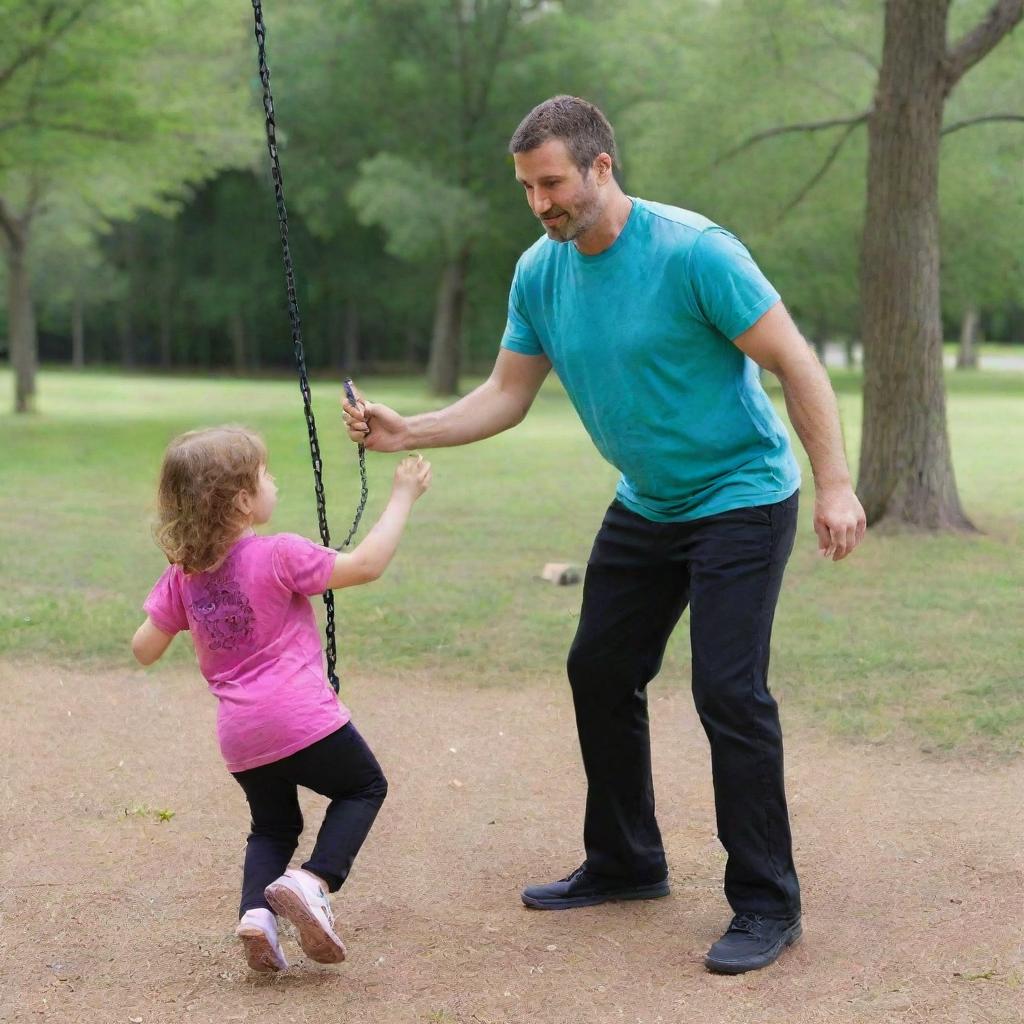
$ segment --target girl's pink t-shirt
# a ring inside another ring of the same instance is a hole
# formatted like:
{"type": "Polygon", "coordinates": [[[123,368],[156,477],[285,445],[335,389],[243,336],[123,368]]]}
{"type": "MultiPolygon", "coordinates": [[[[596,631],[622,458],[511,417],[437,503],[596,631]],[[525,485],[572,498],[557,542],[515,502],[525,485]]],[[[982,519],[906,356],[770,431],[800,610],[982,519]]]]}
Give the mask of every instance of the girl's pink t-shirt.
{"type": "Polygon", "coordinates": [[[215,571],[186,575],[179,566],[169,565],[147,598],[143,608],[157,628],[171,635],[190,629],[203,676],[218,699],[217,735],[229,772],[240,772],[281,759],[331,734],[350,720],[350,712],[341,704],[326,678],[316,620],[309,598],[326,590],[337,553],[292,533],[267,536],[247,535],[234,544],[224,562],[215,571]]]}

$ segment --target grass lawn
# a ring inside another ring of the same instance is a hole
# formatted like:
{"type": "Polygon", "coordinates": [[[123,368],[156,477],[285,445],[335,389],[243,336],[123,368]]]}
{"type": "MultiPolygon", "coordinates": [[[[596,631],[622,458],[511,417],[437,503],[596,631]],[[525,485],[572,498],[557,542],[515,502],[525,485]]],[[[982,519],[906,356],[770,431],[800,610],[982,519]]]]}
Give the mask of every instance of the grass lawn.
{"type": "MultiPolygon", "coordinates": [[[[787,710],[836,734],[872,741],[910,738],[923,748],[999,755],[1018,751],[1024,740],[1024,671],[1021,667],[1024,495],[1024,373],[949,374],[949,411],[959,491],[982,536],[869,537],[853,558],[836,565],[818,559],[809,520],[811,490],[808,471],[801,527],[779,609],[773,651],[773,686],[787,710]]],[[[0,416],[0,657],[125,667],[142,600],[165,564],[148,531],[155,477],[165,442],[181,429],[221,422],[245,422],[265,434],[282,497],[271,528],[316,535],[315,508],[301,400],[293,381],[212,380],[48,371],[40,374],[40,413],[30,417],[0,416]]],[[[337,594],[341,670],[396,672],[411,665],[472,683],[515,686],[539,678],[561,686],[563,660],[575,627],[580,589],[551,587],[535,580],[543,562],[561,560],[583,563],[614,486],[616,472],[597,457],[560,388],[546,386],[526,422],[514,431],[466,448],[434,451],[434,487],[418,506],[397,560],[381,582],[337,594]]],[[[340,431],[335,382],[314,382],[333,537],[343,539],[359,494],[355,453],[340,431]]],[[[419,380],[362,380],[365,392],[406,412],[422,410],[430,403],[419,380]]],[[[839,372],[834,377],[853,462],[859,441],[859,377],[839,372]]],[[[684,623],[671,643],[659,686],[688,686],[688,645],[684,623]]],[[[368,525],[383,505],[397,456],[371,455],[368,525]]],[[[177,642],[166,661],[180,666],[193,660],[188,643],[177,642]]],[[[9,409],[11,374],[0,371],[0,398],[9,409]]]]}

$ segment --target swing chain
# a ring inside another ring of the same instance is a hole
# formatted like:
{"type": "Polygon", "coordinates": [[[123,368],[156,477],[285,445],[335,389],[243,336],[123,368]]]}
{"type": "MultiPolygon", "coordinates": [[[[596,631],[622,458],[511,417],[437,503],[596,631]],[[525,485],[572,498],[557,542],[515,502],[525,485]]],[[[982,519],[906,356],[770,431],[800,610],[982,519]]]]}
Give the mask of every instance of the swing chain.
{"type": "MultiPolygon", "coordinates": [[[[260,0],[252,0],[255,22],[255,36],[257,44],[259,77],[262,85],[266,132],[279,223],[286,282],[288,310],[294,356],[298,372],[312,460],[319,531],[324,546],[331,546],[322,475],[322,461],[305,361],[301,330],[301,323],[289,241],[289,230],[277,144],[275,115],[265,48],[266,32],[260,0]]],[[[332,590],[326,590],[323,595],[326,612],[326,652],[328,677],[335,692],[339,691],[339,681],[335,670],[336,654],[334,597],[332,590]]],[[[351,529],[340,549],[347,547],[357,530],[368,496],[364,447],[359,445],[359,460],[361,490],[360,503],[351,529]]]]}
{"type": "Polygon", "coordinates": [[[368,498],[368,487],[365,460],[365,448],[364,444],[358,444],[358,461],[360,477],[360,498],[352,525],[345,539],[337,550],[342,551],[348,547],[358,529],[368,498]]]}

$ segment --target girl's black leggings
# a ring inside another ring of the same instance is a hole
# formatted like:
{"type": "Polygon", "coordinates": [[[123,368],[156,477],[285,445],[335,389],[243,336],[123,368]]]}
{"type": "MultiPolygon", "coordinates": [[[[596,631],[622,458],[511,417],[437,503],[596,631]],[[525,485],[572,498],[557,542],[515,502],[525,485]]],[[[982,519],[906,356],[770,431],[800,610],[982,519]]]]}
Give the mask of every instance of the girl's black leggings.
{"type": "Polygon", "coordinates": [[[341,887],[386,795],[387,782],[373,754],[351,722],[321,740],[281,760],[233,775],[244,790],[251,812],[251,830],[246,846],[240,916],[250,909],[269,908],[263,890],[284,872],[294,854],[304,824],[296,792],[300,786],[331,798],[312,853],[302,867],[324,879],[332,892],[341,887]]]}

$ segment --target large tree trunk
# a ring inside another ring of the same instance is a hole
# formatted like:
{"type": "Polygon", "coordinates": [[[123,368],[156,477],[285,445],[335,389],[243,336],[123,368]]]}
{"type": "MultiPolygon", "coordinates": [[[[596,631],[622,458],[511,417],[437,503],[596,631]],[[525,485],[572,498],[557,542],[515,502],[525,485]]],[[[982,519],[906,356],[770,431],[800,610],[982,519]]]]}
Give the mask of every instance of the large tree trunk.
{"type": "Polygon", "coordinates": [[[28,259],[29,221],[15,222],[5,224],[5,250],[7,258],[7,282],[10,360],[14,374],[15,391],[14,412],[19,413],[33,412],[35,407],[36,377],[38,361],[38,342],[28,259]]]}
{"type": "Polygon", "coordinates": [[[962,511],[955,483],[946,420],[939,293],[938,165],[943,106],[949,83],[944,70],[948,0],[889,0],[886,6],[883,58],[869,130],[867,201],[861,271],[865,373],[862,441],[858,492],[870,523],[931,530],[973,528],[962,511]]]}
{"type": "Polygon", "coordinates": [[[450,396],[458,393],[461,352],[461,335],[466,296],[466,278],[469,261],[469,249],[466,247],[444,267],[438,292],[428,368],[428,382],[435,395],[450,396]]]}
{"type": "Polygon", "coordinates": [[[978,356],[976,346],[980,318],[976,306],[970,305],[964,312],[962,320],[959,346],[956,363],[957,369],[976,369],[978,365],[978,356]]]}
{"type": "Polygon", "coordinates": [[[80,287],[76,285],[72,299],[71,322],[72,355],[71,362],[73,369],[80,370],[85,367],[85,337],[84,302],[81,292],[80,287]]]}

